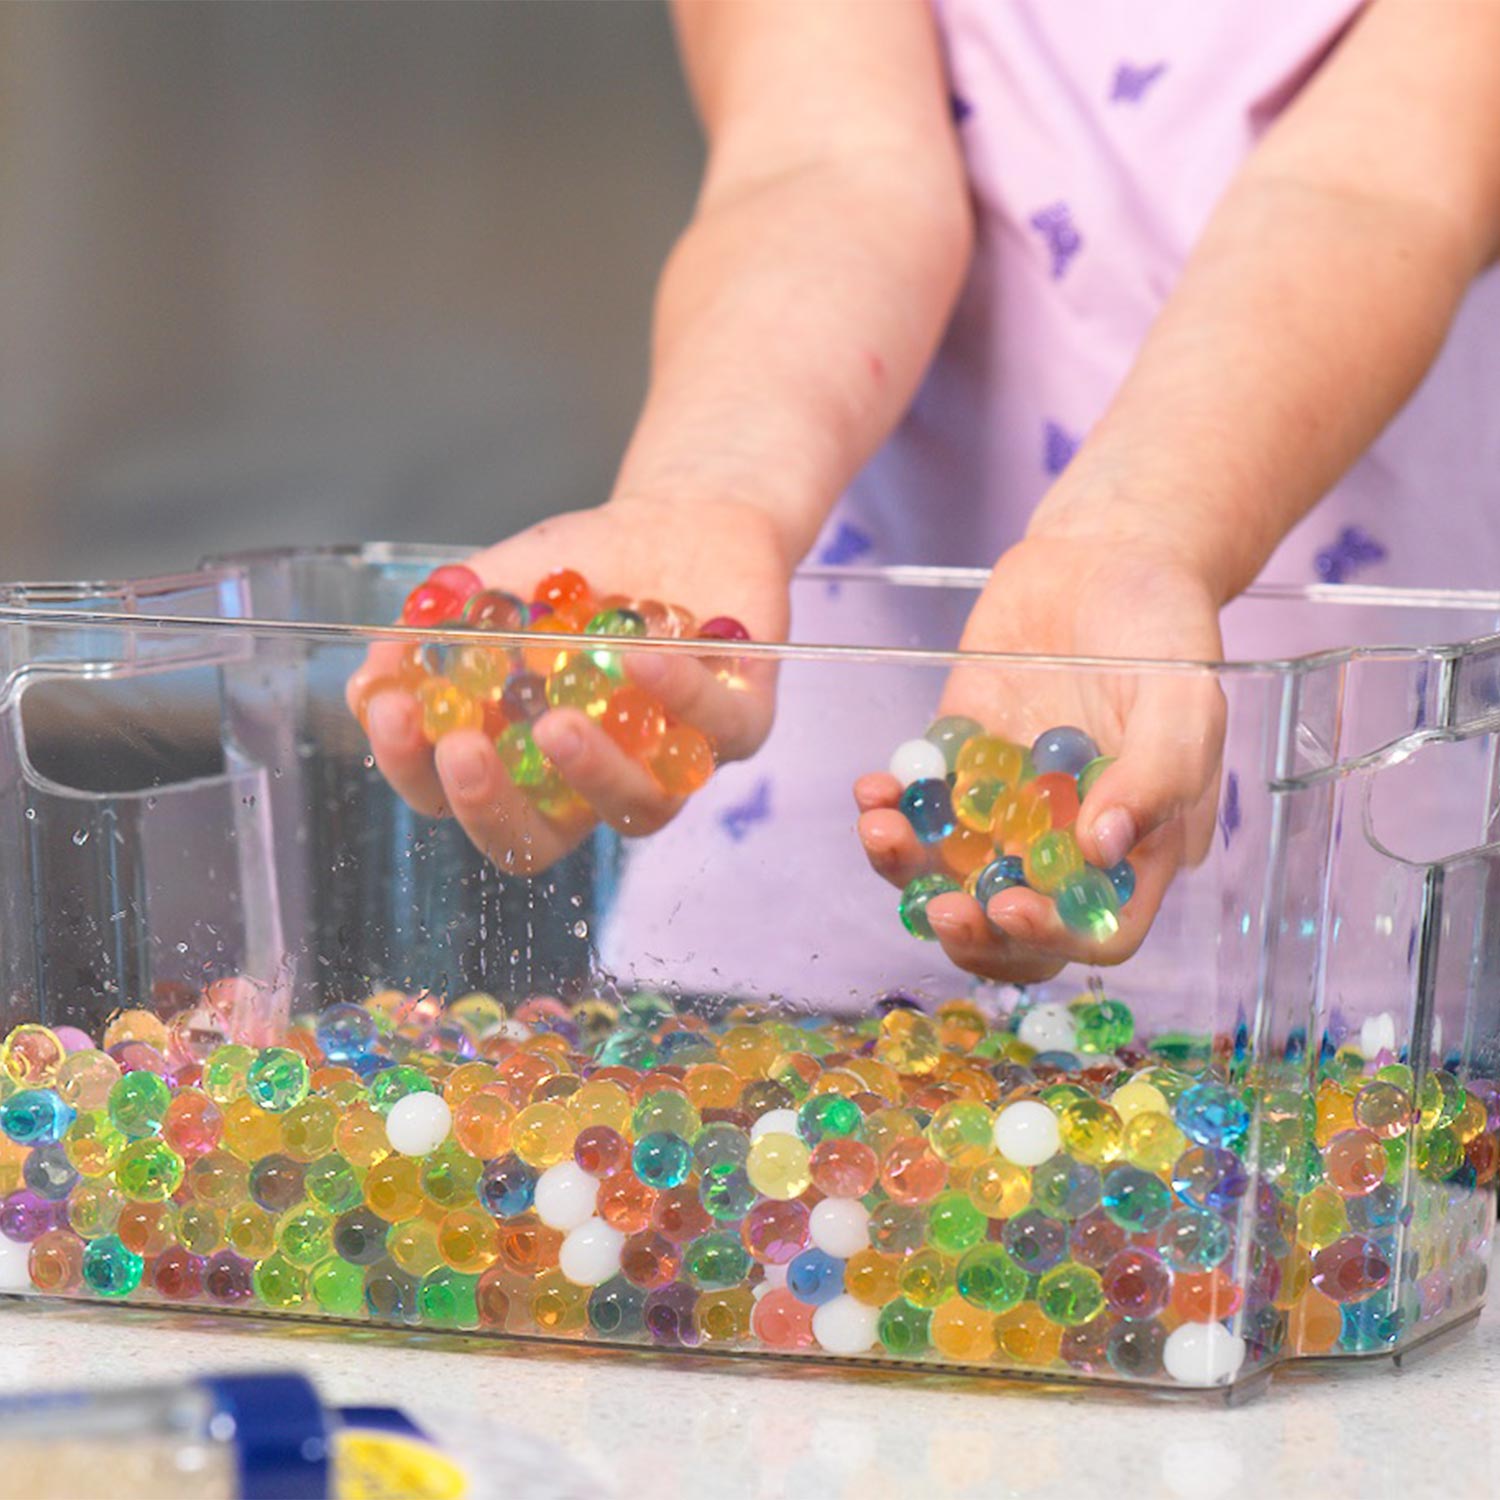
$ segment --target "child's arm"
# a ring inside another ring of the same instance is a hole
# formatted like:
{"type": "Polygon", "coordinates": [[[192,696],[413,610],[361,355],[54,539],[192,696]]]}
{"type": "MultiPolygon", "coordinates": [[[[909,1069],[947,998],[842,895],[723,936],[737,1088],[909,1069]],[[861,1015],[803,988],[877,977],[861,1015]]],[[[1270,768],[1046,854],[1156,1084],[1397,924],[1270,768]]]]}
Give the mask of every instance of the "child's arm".
{"type": "MultiPolygon", "coordinates": [[[[930,15],[923,0],[830,4],[801,0],[683,1],[677,12],[683,51],[711,142],[701,200],[661,279],[648,400],[608,504],[548,520],[470,560],[487,584],[521,592],[554,567],[576,567],[601,591],[662,598],[706,615],[735,615],[761,640],[786,631],[788,578],[844,486],[904,410],[938,342],[963,277],[970,244],[969,206],[930,15]]],[[[417,702],[404,692],[382,692],[367,707],[372,747],[383,774],[412,805],[433,815],[451,811],[480,849],[509,869],[547,866],[587,833],[591,819],[546,819],[512,788],[491,744],[478,730],[447,734],[434,752],[422,737],[417,702]]],[[[600,818],[627,834],[651,833],[677,806],[581,712],[547,712],[534,726],[535,740],[600,818]]],[[[748,755],[770,726],[770,681],[734,693],[688,657],[635,657],[626,669],[678,716],[711,737],[722,759],[748,755]]],[[[378,650],[349,688],[351,702],[391,665],[378,650]]]]}
{"type": "MultiPolygon", "coordinates": [[[[1371,442],[1423,377],[1472,278],[1500,253],[1500,0],[1378,0],[1255,152],[1225,196],[1115,401],[1036,512],[1026,540],[1003,558],[969,622],[964,644],[975,649],[1114,656],[1213,658],[1218,653],[1217,610],[1253,580],[1280,540],[1371,442]]],[[[1078,942],[1033,893],[1007,890],[984,912],[967,896],[945,896],[928,909],[948,954],[965,967],[1015,980],[1045,977],[1069,958],[1124,959],[1140,943],[1173,870],[1205,844],[1223,706],[1208,677],[1111,678],[1047,704],[1038,673],[1006,677],[955,674],[945,706],[1001,727],[1020,711],[1023,730],[1085,720],[1118,760],[1087,797],[1077,828],[1086,856],[1106,867],[1130,852],[1140,880],[1119,934],[1100,949],[1078,942]]],[[[861,831],[874,866],[899,884],[924,867],[924,853],[897,812],[891,778],[869,777],[860,785],[861,831]]]]}

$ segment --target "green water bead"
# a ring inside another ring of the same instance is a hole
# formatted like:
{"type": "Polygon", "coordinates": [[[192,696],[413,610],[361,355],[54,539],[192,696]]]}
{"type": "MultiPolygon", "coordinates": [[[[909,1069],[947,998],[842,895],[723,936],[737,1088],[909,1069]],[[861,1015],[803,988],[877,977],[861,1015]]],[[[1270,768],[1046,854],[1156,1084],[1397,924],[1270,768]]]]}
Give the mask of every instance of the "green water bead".
{"type": "Polygon", "coordinates": [[[261,1051],[248,1069],[245,1080],[246,1092],[253,1101],[268,1112],[278,1113],[291,1109],[308,1096],[309,1072],[306,1060],[300,1053],[287,1048],[271,1047],[261,1051]]]}
{"type": "Polygon", "coordinates": [[[319,1264],[311,1273],[310,1286],[313,1299],[320,1310],[330,1315],[347,1318],[357,1318],[365,1311],[364,1268],[331,1256],[319,1264]]]}
{"type": "Polygon", "coordinates": [[[877,1322],[877,1335],[883,1348],[890,1354],[897,1357],[913,1357],[926,1351],[930,1345],[929,1331],[932,1313],[927,1308],[916,1305],[903,1297],[886,1304],[882,1309],[877,1322]]]}
{"type": "Polygon", "coordinates": [[[304,1189],[309,1199],[331,1213],[341,1213],[352,1208],[361,1201],[362,1194],[360,1181],[352,1166],[340,1155],[330,1155],[320,1158],[308,1166],[304,1179],[304,1189]]]}
{"type": "Polygon", "coordinates": [[[1444,1125],[1431,1129],[1418,1129],[1416,1148],[1416,1162],[1419,1172],[1429,1180],[1438,1181],[1450,1176],[1464,1160],[1464,1147],[1456,1132],[1444,1125]]]}
{"type": "Polygon", "coordinates": [[[1107,999],[1079,1003],[1071,1009],[1076,1028],[1075,1046],[1078,1052],[1088,1054],[1111,1054],[1128,1045],[1133,1039],[1135,1030],[1133,1016],[1129,1009],[1119,1000],[1107,999]]]}
{"type": "Polygon", "coordinates": [[[69,1162],[83,1177],[105,1176],[112,1171],[127,1138],[113,1123],[105,1110],[96,1110],[78,1114],[61,1141],[69,1162]]]}
{"type": "Polygon", "coordinates": [[[115,1167],[115,1183],[128,1199],[140,1202],[162,1202],[173,1196],[181,1185],[184,1177],[184,1163],[182,1157],[165,1142],[155,1137],[131,1142],[121,1152],[115,1167]]]}
{"type": "Polygon", "coordinates": [[[965,1192],[951,1191],[939,1195],[930,1205],[928,1211],[928,1232],[931,1243],[940,1250],[956,1256],[971,1248],[984,1239],[988,1225],[986,1217],[965,1192]]]}
{"type": "Polygon", "coordinates": [[[1119,931],[1119,900],[1113,884],[1102,870],[1086,865],[1058,890],[1055,897],[1056,910],[1061,921],[1071,930],[1096,942],[1106,941],[1119,931]]]}
{"type": "Polygon", "coordinates": [[[84,1283],[97,1295],[108,1298],[125,1298],[140,1285],[144,1269],[144,1258],[131,1251],[113,1234],[89,1241],[83,1252],[81,1272],[84,1283]]]}
{"type": "Polygon", "coordinates": [[[962,715],[948,715],[939,718],[930,725],[923,736],[942,751],[949,771],[955,771],[958,756],[964,745],[972,738],[984,733],[984,727],[973,719],[962,715]]]}
{"type": "Polygon", "coordinates": [[[904,1299],[918,1308],[931,1310],[950,1298],[956,1290],[954,1262],[935,1249],[927,1248],[904,1257],[898,1272],[898,1284],[904,1299]]]}
{"type": "Polygon", "coordinates": [[[1027,1293],[1028,1275],[1001,1246],[986,1241],[965,1252],[956,1269],[955,1282],[960,1296],[971,1304],[995,1313],[1004,1312],[1017,1305],[1027,1293]]]}
{"type": "Polygon", "coordinates": [[[864,1116],[856,1103],[840,1094],[830,1093],[811,1096],[801,1106],[798,1112],[797,1132],[810,1145],[815,1145],[827,1138],[853,1138],[862,1134],[864,1116]]]}
{"type": "Polygon", "coordinates": [[[548,781],[552,767],[534,740],[530,723],[516,723],[508,726],[500,733],[495,742],[498,757],[514,785],[526,789],[540,788],[548,781]]]}
{"type": "Polygon", "coordinates": [[[253,1048],[240,1044],[227,1044],[214,1050],[204,1065],[201,1083],[204,1092],[219,1105],[227,1104],[245,1093],[246,1074],[257,1056],[253,1048]]]}
{"type": "Polygon", "coordinates": [[[422,1191],[432,1202],[449,1209],[465,1206],[475,1198],[477,1185],[484,1169],[483,1163],[463,1150],[456,1141],[449,1139],[423,1159],[420,1176],[422,1191]]]}
{"type": "Polygon", "coordinates": [[[477,1279],[443,1266],[431,1272],[423,1278],[418,1291],[418,1305],[421,1321],[432,1326],[448,1328],[465,1328],[478,1326],[478,1318],[476,1294],[477,1279]]]}
{"type": "Polygon", "coordinates": [[[276,1310],[289,1310],[300,1306],[306,1299],[308,1291],[308,1276],[304,1269],[294,1264],[282,1254],[273,1253],[256,1264],[253,1274],[253,1285],[257,1296],[266,1307],[276,1310]]]}
{"type": "Polygon", "coordinates": [[[976,1101],[957,1100],[942,1105],[927,1126],[926,1135],[934,1154],[948,1164],[971,1165],[976,1163],[993,1152],[993,1117],[989,1109],[976,1101]]]}
{"type": "Polygon", "coordinates": [[[223,1228],[221,1218],[217,1210],[205,1204],[189,1203],[178,1211],[176,1234],[178,1242],[187,1250],[196,1255],[209,1256],[223,1245],[223,1228]]]}
{"type": "Polygon", "coordinates": [[[134,1140],[157,1134],[171,1101],[171,1088],[160,1076],[145,1070],[137,1070],[124,1075],[115,1082],[109,1093],[106,1106],[110,1122],[126,1138],[134,1140]]]}
{"type": "Polygon", "coordinates": [[[909,933],[920,940],[929,941],[935,940],[936,936],[927,914],[928,904],[938,896],[961,889],[952,879],[937,873],[930,873],[914,878],[902,891],[899,906],[900,919],[909,933]]]}
{"type": "Polygon", "coordinates": [[[632,1134],[637,1138],[659,1130],[692,1140],[698,1133],[702,1122],[698,1111],[684,1095],[672,1090],[660,1090],[646,1094],[635,1107],[632,1116],[632,1134]]]}
{"type": "Polygon", "coordinates": [[[1114,757],[1099,756],[1086,763],[1077,776],[1077,787],[1080,800],[1085,799],[1105,770],[1114,763],[1114,757]]]}
{"type": "Polygon", "coordinates": [[[685,1269],[695,1284],[705,1290],[719,1290],[739,1285],[750,1272],[751,1258],[738,1234],[725,1231],[714,1231],[704,1234],[690,1243],[684,1258],[685,1269]]]}
{"type": "MultiPolygon", "coordinates": [[[[586,627],[587,634],[632,638],[645,638],[649,631],[644,617],[635,611],[624,608],[611,608],[598,613],[591,618],[586,627]]],[[[610,679],[617,680],[623,678],[623,664],[619,653],[602,649],[595,649],[589,653],[593,665],[610,679]]]]}
{"type": "Polygon", "coordinates": [[[277,1241],[280,1251],[294,1266],[311,1269],[332,1254],[333,1219],[329,1214],[314,1206],[305,1204],[290,1211],[281,1218],[277,1230],[277,1241]]]}
{"type": "Polygon", "coordinates": [[[399,1100],[414,1092],[438,1093],[438,1087],[426,1073],[413,1066],[404,1064],[377,1072],[369,1088],[369,1103],[380,1115],[387,1115],[399,1100]]]}
{"type": "Polygon", "coordinates": [[[1065,1262],[1042,1275],[1037,1285],[1036,1300],[1044,1315],[1051,1321],[1064,1327],[1074,1327],[1089,1321],[1102,1310],[1105,1301],[1099,1274],[1091,1268],[1071,1262],[1065,1262]]]}
{"type": "Polygon", "coordinates": [[[1024,858],[1024,869],[1027,883],[1035,890],[1045,895],[1055,895],[1067,885],[1080,879],[1087,868],[1081,849],[1071,831],[1062,829],[1041,834],[1028,846],[1024,858]]]}

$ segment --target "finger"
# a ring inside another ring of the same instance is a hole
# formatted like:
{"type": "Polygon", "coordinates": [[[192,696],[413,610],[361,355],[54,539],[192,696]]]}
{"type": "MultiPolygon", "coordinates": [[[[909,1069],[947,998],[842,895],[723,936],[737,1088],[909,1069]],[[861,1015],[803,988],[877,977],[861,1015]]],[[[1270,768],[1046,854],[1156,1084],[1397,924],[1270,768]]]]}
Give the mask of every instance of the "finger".
{"type": "Polygon", "coordinates": [[[534,741],[578,794],[582,796],[599,818],[623,834],[637,836],[656,832],[672,818],[682,803],[664,792],[645,767],[627,755],[585,714],[572,708],[549,711],[533,724],[534,741]]]}
{"type": "Polygon", "coordinates": [[[1068,960],[1051,952],[1028,947],[991,925],[978,901],[964,893],[950,893],[934,898],[927,907],[927,917],[947,957],[957,966],[980,977],[1020,984],[1039,983],[1052,977],[1063,968],[1068,960]]]}
{"type": "Polygon", "coordinates": [[[903,788],[895,776],[885,773],[871,773],[857,778],[854,789],[856,805],[862,813],[882,808],[894,808],[898,806],[903,788]]]}
{"type": "MultiPolygon", "coordinates": [[[[1166,823],[1185,818],[1213,800],[1223,742],[1225,707],[1222,691],[1210,675],[1162,674],[1147,679],[1130,708],[1118,757],[1099,777],[1080,810],[1075,833],[1087,859],[1104,868],[1115,865],[1166,823]]],[[[1198,815],[1193,821],[1198,858],[1206,848],[1213,822],[1198,815]]]]}
{"type": "Polygon", "coordinates": [[[346,682],[345,692],[346,702],[351,712],[358,717],[361,702],[370,685],[383,679],[394,679],[400,677],[404,669],[408,669],[412,658],[412,648],[396,641],[378,641],[370,647],[363,661],[346,682]]]}
{"type": "Polygon", "coordinates": [[[417,811],[432,817],[445,816],[449,808],[434,765],[432,748],[422,732],[420,708],[415,698],[409,693],[394,690],[377,694],[370,702],[367,712],[370,742],[376,765],[397,794],[417,811]]]}
{"type": "Polygon", "coordinates": [[[920,843],[906,818],[897,811],[886,808],[878,808],[861,814],[857,824],[858,834],[872,868],[892,884],[903,886],[932,868],[932,859],[927,847],[920,843]]]}
{"type": "Polygon", "coordinates": [[[760,746],[770,728],[774,707],[772,671],[765,663],[743,664],[744,672],[733,678],[720,678],[709,663],[681,653],[638,652],[624,656],[625,675],[656,697],[668,714],[700,730],[713,743],[719,760],[743,759],[760,746]]]}
{"type": "Polygon", "coordinates": [[[559,821],[547,817],[512,783],[491,742],[477,729],[451,731],[438,742],[433,759],[445,802],[474,845],[496,865],[510,872],[530,874],[553,864],[579,842],[592,820],[585,816],[559,821]]]}

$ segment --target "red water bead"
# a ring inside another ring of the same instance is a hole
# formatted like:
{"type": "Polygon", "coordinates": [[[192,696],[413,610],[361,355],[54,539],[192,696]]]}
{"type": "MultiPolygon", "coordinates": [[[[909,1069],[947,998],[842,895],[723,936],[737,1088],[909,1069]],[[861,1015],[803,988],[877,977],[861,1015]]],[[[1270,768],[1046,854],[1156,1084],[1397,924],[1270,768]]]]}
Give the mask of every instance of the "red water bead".
{"type": "Polygon", "coordinates": [[[1500,1145],[1492,1135],[1482,1133],[1469,1142],[1465,1152],[1466,1161],[1475,1174],[1477,1185],[1486,1185],[1494,1179],[1500,1166],[1500,1145]]]}
{"type": "Polygon", "coordinates": [[[1172,1289],[1169,1306],[1181,1321],[1198,1322],[1217,1321],[1230,1316],[1238,1310],[1243,1300],[1242,1290],[1226,1272],[1216,1268],[1212,1271],[1196,1273],[1176,1272],[1172,1279],[1172,1289]]]}
{"type": "Polygon", "coordinates": [[[762,1200],[750,1209],[741,1223],[741,1237],[745,1246],[756,1260],[766,1264],[783,1265],[788,1263],[808,1245],[810,1212],[805,1203],[795,1200],[762,1200]]]}
{"type": "Polygon", "coordinates": [[[663,1235],[649,1230],[629,1236],[621,1251],[621,1270],[626,1279],[639,1288],[650,1290],[668,1285],[676,1278],[681,1262],[680,1248],[663,1235]]]}
{"type": "Polygon", "coordinates": [[[171,1067],[163,1053],[151,1044],[138,1040],[128,1040],[108,1048],[108,1054],[120,1067],[123,1072],[143,1071],[150,1072],[170,1081],[173,1076],[171,1067]]]}
{"type": "Polygon", "coordinates": [[[1126,1248],[1129,1238],[1124,1230],[1100,1208],[1094,1208],[1074,1222],[1070,1235],[1070,1248],[1073,1259],[1095,1270],[1101,1270],[1126,1248]]]}
{"type": "Polygon", "coordinates": [[[656,1195],[655,1191],[637,1179],[632,1173],[622,1171],[606,1179],[600,1189],[596,1205],[599,1216],[613,1227],[627,1234],[639,1232],[649,1225],[656,1195]]]}
{"type": "Polygon", "coordinates": [[[557,1265],[563,1234],[526,1215],[499,1224],[498,1261],[517,1275],[530,1276],[557,1265]]]}
{"type": "Polygon", "coordinates": [[[605,732],[624,753],[635,758],[646,758],[653,754],[663,741],[667,727],[666,716],[660,704],[640,687],[627,683],[618,688],[609,698],[603,715],[599,721],[605,732]]]}
{"type": "Polygon", "coordinates": [[[309,1030],[300,1028],[291,1031],[281,1040],[280,1045],[301,1055],[311,1067],[321,1064],[324,1060],[324,1054],[313,1033],[309,1030]]]}
{"type": "Polygon", "coordinates": [[[946,1184],[947,1170],[943,1162],[930,1151],[925,1140],[918,1137],[900,1138],[889,1148],[881,1167],[880,1182],[892,1199],[905,1204],[922,1204],[933,1201],[946,1184]]]}
{"type": "Polygon", "coordinates": [[[205,1260],[174,1243],[153,1260],[150,1271],[150,1283],[162,1296],[174,1301],[190,1300],[200,1295],[204,1288],[205,1260]]]}
{"type": "Polygon", "coordinates": [[[161,1135],[184,1158],[196,1157],[216,1147],[220,1141],[222,1129],[222,1113],[217,1104],[205,1094],[195,1089],[184,1089],[176,1094],[169,1103],[162,1122],[161,1135]]]}
{"type": "Polygon", "coordinates": [[[704,640],[739,641],[748,641],[751,637],[745,626],[735,618],[726,616],[718,616],[710,619],[699,626],[696,638],[704,640]]]}
{"type": "Polygon", "coordinates": [[[1324,1151],[1324,1164],[1326,1177],[1339,1193],[1347,1197],[1364,1196],[1374,1191],[1385,1179],[1387,1159],[1381,1140],[1369,1130],[1355,1129],[1341,1132],[1330,1141],[1324,1151]]]}
{"type": "Polygon", "coordinates": [[[613,1176],[629,1161],[630,1147],[621,1134],[609,1126],[597,1125],[585,1128],[575,1139],[574,1148],[575,1162],[591,1176],[602,1178],[613,1176]]]}
{"type": "Polygon", "coordinates": [[[1146,1318],[1154,1316],[1166,1307],[1172,1290],[1172,1276],[1159,1258],[1138,1249],[1125,1249],[1112,1258],[1101,1273],[1102,1287],[1107,1303],[1118,1312],[1130,1318],[1146,1318]]]}
{"type": "Polygon", "coordinates": [[[448,589],[463,601],[467,601],[483,588],[483,581],[473,569],[463,564],[447,564],[437,568],[429,575],[428,583],[448,589]]]}
{"type": "Polygon", "coordinates": [[[713,1229],[713,1222],[703,1207],[696,1188],[686,1184],[660,1192],[652,1211],[652,1225],[661,1234],[679,1246],[713,1229]]]}
{"type": "Polygon", "coordinates": [[[480,703],[481,717],[480,728],[482,733],[491,740],[497,739],[510,725],[511,719],[503,703],[493,700],[485,700],[480,703]]]}
{"type": "Polygon", "coordinates": [[[1320,1251],[1313,1259],[1311,1284],[1334,1302],[1345,1303],[1359,1301],[1386,1286],[1390,1279],[1391,1267],[1374,1241],[1362,1236],[1352,1235],[1339,1240],[1320,1251]]]}
{"type": "Polygon", "coordinates": [[[409,594],[403,606],[400,617],[400,624],[422,628],[438,626],[457,619],[464,606],[464,597],[449,587],[429,580],[420,585],[409,594]]]}
{"type": "Polygon", "coordinates": [[[497,1263],[485,1271],[479,1278],[475,1289],[476,1305],[481,1326],[503,1330],[507,1327],[511,1310],[513,1281],[507,1268],[497,1263]]]}
{"type": "Polygon", "coordinates": [[[1076,782],[1072,776],[1059,772],[1053,772],[1038,776],[1029,783],[1032,795],[1049,807],[1053,830],[1071,828],[1076,821],[1080,805],[1076,782]]]}
{"type": "Polygon", "coordinates": [[[526,616],[526,608],[522,600],[505,591],[496,589],[483,589],[469,597],[463,611],[462,622],[472,629],[511,632],[522,629],[526,616]]]}
{"type": "Polygon", "coordinates": [[[864,1142],[846,1138],[830,1137],[820,1142],[813,1150],[810,1161],[810,1175],[815,1186],[828,1197],[862,1198],[874,1188],[879,1172],[879,1163],[875,1151],[864,1142]]]}
{"type": "Polygon", "coordinates": [[[533,591],[533,601],[547,603],[551,608],[560,612],[576,610],[591,603],[591,588],[582,575],[572,569],[564,568],[549,573],[540,580],[533,591]]]}
{"type": "Polygon", "coordinates": [[[520,1105],[530,1102],[532,1092],[539,1084],[555,1075],[558,1071],[557,1062],[536,1052],[517,1051],[505,1059],[498,1067],[499,1078],[520,1105]]]}
{"type": "Polygon", "coordinates": [[[773,1288],[757,1301],[751,1315],[752,1332],[768,1347],[782,1350],[811,1348],[815,1342],[812,1329],[813,1306],[799,1301],[793,1294],[784,1288],[773,1288]]]}

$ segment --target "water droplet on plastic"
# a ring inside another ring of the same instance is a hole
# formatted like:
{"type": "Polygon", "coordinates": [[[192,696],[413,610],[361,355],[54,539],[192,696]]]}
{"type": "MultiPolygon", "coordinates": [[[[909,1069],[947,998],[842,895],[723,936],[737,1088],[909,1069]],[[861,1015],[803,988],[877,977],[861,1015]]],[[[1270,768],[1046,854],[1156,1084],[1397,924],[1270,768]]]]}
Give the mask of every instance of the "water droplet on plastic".
{"type": "Polygon", "coordinates": [[[80,828],[73,833],[72,840],[73,844],[80,847],[87,843],[90,836],[88,830],[80,828]]]}
{"type": "Polygon", "coordinates": [[[27,820],[34,821],[37,815],[35,807],[27,807],[25,810],[25,816],[27,820]]]}
{"type": "Polygon", "coordinates": [[[176,946],[176,951],[180,954],[185,954],[189,951],[187,942],[180,942],[174,946],[176,946]]]}
{"type": "Polygon", "coordinates": [[[580,939],[586,938],[588,934],[588,922],[580,920],[573,924],[572,932],[574,936],[580,939]]]}
{"type": "Polygon", "coordinates": [[[367,769],[373,769],[375,764],[373,754],[366,754],[364,757],[364,764],[367,769]]]}

